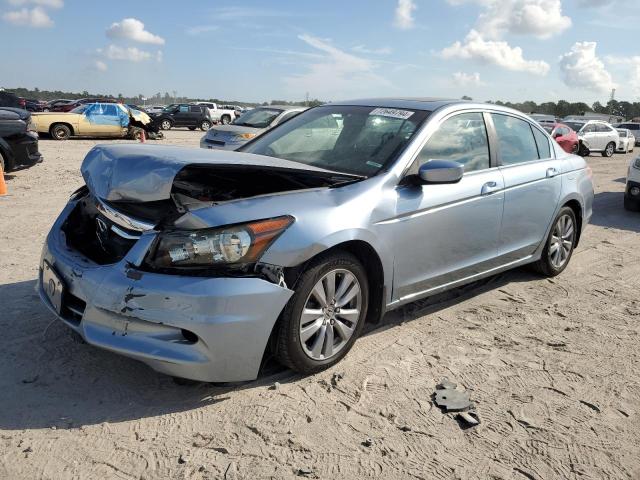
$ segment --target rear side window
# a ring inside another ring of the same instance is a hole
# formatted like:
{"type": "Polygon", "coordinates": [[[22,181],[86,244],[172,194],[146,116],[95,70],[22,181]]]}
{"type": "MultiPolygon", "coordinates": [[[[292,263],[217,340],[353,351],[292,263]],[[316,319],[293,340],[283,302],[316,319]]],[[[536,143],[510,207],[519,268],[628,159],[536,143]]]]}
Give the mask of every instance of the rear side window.
{"type": "Polygon", "coordinates": [[[539,159],[538,150],[531,127],[528,122],[515,117],[491,113],[499,143],[500,160],[502,165],[512,165],[531,161],[539,159]]]}
{"type": "Polygon", "coordinates": [[[200,106],[191,106],[190,109],[191,112],[194,113],[200,113],[201,111],[201,110],[200,106]]]}
{"type": "Polygon", "coordinates": [[[542,133],[541,131],[533,127],[529,127],[532,129],[537,146],[538,150],[539,158],[544,159],[551,158],[551,152],[549,142],[547,136],[542,133]]]}
{"type": "Polygon", "coordinates": [[[113,116],[118,116],[118,113],[117,108],[115,104],[108,104],[110,105],[105,105],[103,111],[104,111],[104,115],[113,116]]]}
{"type": "Polygon", "coordinates": [[[488,169],[490,165],[489,156],[489,148],[486,129],[482,113],[466,113],[451,117],[443,122],[438,129],[430,138],[419,154],[417,160],[417,167],[430,160],[451,160],[464,165],[464,172],[488,169]]]}

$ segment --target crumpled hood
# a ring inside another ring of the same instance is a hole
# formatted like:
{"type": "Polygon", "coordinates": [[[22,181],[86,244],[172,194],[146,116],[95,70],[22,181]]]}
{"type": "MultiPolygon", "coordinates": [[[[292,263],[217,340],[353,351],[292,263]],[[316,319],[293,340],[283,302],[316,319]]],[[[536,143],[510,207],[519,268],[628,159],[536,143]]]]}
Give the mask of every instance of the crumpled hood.
{"type": "Polygon", "coordinates": [[[169,199],[174,178],[186,165],[215,165],[258,166],[266,170],[273,169],[285,169],[324,172],[329,171],[299,163],[271,157],[237,152],[207,150],[195,148],[126,144],[113,144],[109,145],[99,145],[91,149],[85,158],[81,167],[81,172],[88,187],[96,197],[109,201],[124,201],[147,202],[169,199]]]}

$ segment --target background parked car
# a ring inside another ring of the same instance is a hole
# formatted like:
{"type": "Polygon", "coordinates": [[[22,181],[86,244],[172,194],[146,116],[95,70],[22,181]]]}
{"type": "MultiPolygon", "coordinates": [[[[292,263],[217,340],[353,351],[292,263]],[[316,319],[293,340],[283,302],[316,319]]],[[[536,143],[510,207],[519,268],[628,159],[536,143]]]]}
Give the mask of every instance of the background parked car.
{"type": "Polygon", "coordinates": [[[605,157],[611,157],[616,150],[619,142],[619,134],[611,125],[605,122],[596,120],[590,120],[586,121],[565,121],[564,123],[578,133],[578,137],[586,146],[590,152],[600,152],[605,157]]]}
{"type": "Polygon", "coordinates": [[[33,117],[38,133],[47,134],[56,140],[65,140],[73,136],[78,136],[122,138],[140,138],[143,130],[149,138],[157,138],[158,129],[150,116],[143,112],[131,109],[120,103],[96,103],[82,105],[70,112],[50,112],[34,113],[33,117]]]}
{"type": "Polygon", "coordinates": [[[14,94],[10,92],[6,91],[0,91],[0,107],[9,107],[25,109],[26,103],[25,99],[21,98],[14,94]]]}
{"type": "Polygon", "coordinates": [[[575,131],[565,124],[559,123],[552,124],[542,123],[543,128],[550,134],[563,149],[568,153],[576,154],[579,150],[579,140],[578,135],[575,131]]]}
{"type": "Polygon", "coordinates": [[[192,104],[206,106],[208,110],[211,121],[220,123],[225,124],[229,124],[236,118],[235,107],[228,108],[219,106],[215,103],[207,102],[195,102],[192,104]]]}
{"type": "Polygon", "coordinates": [[[10,171],[17,167],[26,166],[30,166],[42,161],[42,156],[38,149],[38,136],[35,130],[35,126],[29,112],[23,109],[8,107],[0,107],[0,161],[3,171],[10,171]]]}
{"type": "Polygon", "coordinates": [[[108,98],[81,98],[83,99],[76,100],[70,103],[64,104],[60,104],[51,109],[50,111],[57,112],[68,112],[78,107],[79,106],[91,103],[117,103],[117,100],[108,98]]]}
{"type": "Polygon", "coordinates": [[[51,111],[55,111],[54,107],[60,106],[58,105],[70,104],[75,102],[75,100],[65,99],[57,99],[49,101],[45,106],[44,106],[42,111],[47,112],[51,111]]]}
{"type": "Polygon", "coordinates": [[[632,152],[635,147],[636,138],[630,130],[622,128],[617,128],[618,133],[620,138],[616,151],[620,153],[625,153],[632,152]]]}
{"type": "Polygon", "coordinates": [[[201,148],[214,149],[234,150],[243,145],[251,139],[293,117],[306,109],[306,107],[280,106],[271,106],[267,107],[260,107],[249,111],[243,114],[230,125],[219,125],[212,128],[202,138],[200,144],[201,148]]]}
{"type": "Polygon", "coordinates": [[[186,127],[192,130],[199,128],[204,131],[208,130],[212,124],[212,120],[209,114],[209,110],[206,105],[192,104],[178,104],[168,106],[160,113],[152,115],[153,119],[162,130],[168,130],[174,127],[186,127]]]}
{"type": "Polygon", "coordinates": [[[638,146],[640,145],[640,123],[636,122],[623,122],[625,123],[620,123],[613,125],[617,128],[621,128],[629,130],[632,132],[635,138],[635,145],[638,146]]]}
{"type": "Polygon", "coordinates": [[[640,211],[640,156],[639,156],[631,160],[628,168],[624,200],[624,209],[637,212],[640,211]]]}

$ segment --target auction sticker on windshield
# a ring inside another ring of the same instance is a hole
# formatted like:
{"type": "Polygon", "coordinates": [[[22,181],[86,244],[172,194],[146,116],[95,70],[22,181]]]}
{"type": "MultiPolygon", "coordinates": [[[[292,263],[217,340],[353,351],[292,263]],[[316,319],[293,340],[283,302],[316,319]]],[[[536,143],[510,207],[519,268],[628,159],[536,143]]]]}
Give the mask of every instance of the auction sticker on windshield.
{"type": "Polygon", "coordinates": [[[401,119],[405,120],[411,117],[415,112],[411,111],[398,109],[388,108],[377,108],[372,110],[369,115],[373,115],[382,116],[401,119]]]}

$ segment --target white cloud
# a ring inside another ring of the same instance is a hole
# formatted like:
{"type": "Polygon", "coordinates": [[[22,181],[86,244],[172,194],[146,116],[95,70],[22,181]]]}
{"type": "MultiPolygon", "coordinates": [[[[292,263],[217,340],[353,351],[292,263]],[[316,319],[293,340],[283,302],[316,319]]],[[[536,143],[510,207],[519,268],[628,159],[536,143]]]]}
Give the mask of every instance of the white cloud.
{"type": "Polygon", "coordinates": [[[456,85],[464,87],[469,86],[478,86],[483,85],[478,72],[472,73],[459,72],[455,72],[452,76],[452,80],[456,85]]]}
{"type": "Polygon", "coordinates": [[[370,49],[363,45],[359,45],[352,47],[352,51],[359,53],[365,54],[382,55],[388,55],[392,53],[392,49],[389,47],[383,47],[375,49],[370,49]]]}
{"type": "Polygon", "coordinates": [[[565,84],[570,87],[574,88],[578,88],[600,93],[606,93],[616,86],[612,79],[603,62],[597,57],[596,52],[597,42],[577,42],[572,47],[570,51],[561,56],[559,64],[562,77],[565,84]]]}
{"type": "Polygon", "coordinates": [[[44,28],[53,26],[53,22],[44,9],[40,7],[36,7],[31,9],[25,8],[19,9],[21,10],[7,12],[2,15],[3,20],[14,25],[25,26],[36,28],[44,28]]]}
{"type": "Polygon", "coordinates": [[[302,74],[289,76],[284,78],[292,97],[300,96],[308,91],[312,97],[321,98],[336,98],[336,96],[363,96],[363,87],[368,88],[382,87],[389,88],[390,84],[384,79],[375,73],[376,62],[353,55],[337,48],[328,41],[305,34],[298,37],[303,42],[322,53],[317,60],[308,65],[308,71],[302,74]]]}
{"type": "Polygon", "coordinates": [[[540,38],[545,39],[561,33],[572,25],[571,19],[563,14],[561,0],[448,0],[450,4],[457,5],[465,3],[474,3],[482,6],[483,10],[478,19],[475,29],[481,33],[485,38],[494,39],[501,39],[505,34],[530,35],[540,38]]]}
{"type": "Polygon", "coordinates": [[[417,9],[417,7],[413,1],[414,0],[398,0],[398,4],[395,11],[395,15],[394,26],[401,29],[410,29],[414,27],[413,11],[417,9]]]}
{"type": "Polygon", "coordinates": [[[468,59],[477,61],[481,63],[495,65],[508,70],[526,72],[544,76],[547,74],[550,68],[549,64],[543,61],[529,60],[524,60],[522,49],[518,47],[511,47],[506,41],[499,41],[485,40],[479,32],[471,30],[463,42],[458,41],[440,52],[440,56],[446,59],[455,58],[468,59]]]}
{"type": "Polygon", "coordinates": [[[110,60],[114,60],[136,62],[140,62],[152,59],[152,53],[142,50],[141,50],[136,47],[123,47],[111,44],[106,47],[106,49],[98,49],[97,52],[102,56],[110,60]]]}
{"type": "Polygon", "coordinates": [[[112,39],[125,39],[141,43],[163,45],[166,41],[161,37],[153,34],[146,30],[143,22],[134,18],[126,18],[119,22],[115,22],[106,30],[106,36],[112,39]]]}
{"type": "Polygon", "coordinates": [[[65,5],[63,0],[8,0],[8,3],[14,6],[20,6],[33,5],[50,8],[57,9],[61,8],[65,5]]]}
{"type": "Polygon", "coordinates": [[[102,72],[107,71],[108,68],[106,63],[100,60],[96,60],[94,63],[94,66],[97,70],[102,72]]]}
{"type": "Polygon", "coordinates": [[[198,26],[193,26],[186,29],[186,34],[192,36],[196,36],[217,31],[220,27],[217,25],[196,25],[198,26]]]}

